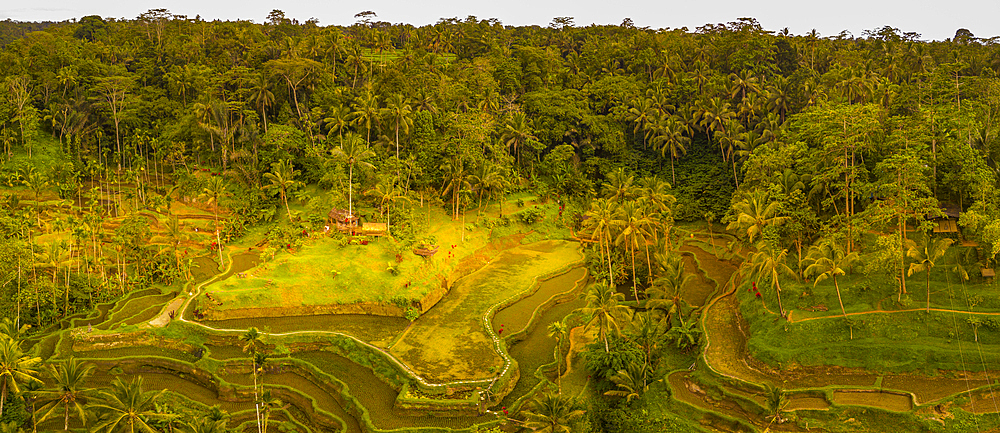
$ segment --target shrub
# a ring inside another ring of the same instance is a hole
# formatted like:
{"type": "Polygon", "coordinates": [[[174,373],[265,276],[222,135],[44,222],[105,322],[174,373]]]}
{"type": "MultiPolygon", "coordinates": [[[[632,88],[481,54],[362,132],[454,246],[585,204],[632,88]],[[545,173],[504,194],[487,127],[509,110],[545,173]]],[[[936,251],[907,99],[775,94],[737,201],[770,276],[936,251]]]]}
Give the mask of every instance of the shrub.
{"type": "Polygon", "coordinates": [[[543,218],[544,214],[543,209],[536,207],[522,211],[516,214],[519,220],[524,223],[529,225],[539,221],[543,218]]]}

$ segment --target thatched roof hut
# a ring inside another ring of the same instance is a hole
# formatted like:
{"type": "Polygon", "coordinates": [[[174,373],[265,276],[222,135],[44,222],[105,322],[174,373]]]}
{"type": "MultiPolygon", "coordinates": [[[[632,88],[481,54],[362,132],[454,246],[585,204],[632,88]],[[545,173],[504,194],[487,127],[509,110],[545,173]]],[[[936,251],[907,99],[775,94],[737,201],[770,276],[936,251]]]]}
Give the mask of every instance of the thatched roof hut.
{"type": "Polygon", "coordinates": [[[329,221],[341,224],[352,224],[357,225],[357,221],[358,219],[357,215],[351,215],[347,209],[337,208],[332,208],[328,214],[328,219],[329,221]]]}

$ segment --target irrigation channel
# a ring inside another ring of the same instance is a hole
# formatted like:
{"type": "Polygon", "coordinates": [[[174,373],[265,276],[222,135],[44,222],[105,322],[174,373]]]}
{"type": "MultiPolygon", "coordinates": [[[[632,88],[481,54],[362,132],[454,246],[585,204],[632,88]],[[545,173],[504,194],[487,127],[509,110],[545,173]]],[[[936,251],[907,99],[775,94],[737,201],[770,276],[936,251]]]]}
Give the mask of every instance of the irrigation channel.
{"type": "MultiPolygon", "coordinates": [[[[740,276],[738,266],[733,261],[719,259],[717,254],[727,248],[724,240],[697,233],[679,249],[696,262],[699,281],[710,281],[716,288],[700,317],[705,336],[701,361],[693,369],[708,369],[699,375],[687,369],[674,371],[667,376],[674,398],[704,413],[703,423],[710,428],[723,431],[752,431],[769,428],[773,431],[810,431],[796,423],[774,424],[765,415],[767,402],[764,385],[785,389],[786,402],[782,409],[787,413],[802,411],[825,411],[834,406],[855,406],[899,413],[916,413],[924,418],[935,419],[942,414],[940,402],[960,396],[959,407],[969,412],[986,413],[999,411],[987,375],[968,372],[945,372],[938,376],[924,376],[917,374],[893,374],[830,366],[800,367],[779,370],[758,361],[748,352],[749,324],[741,317],[739,301],[735,295],[740,276]]],[[[966,355],[971,361],[975,355],[974,346],[966,355]]]]}
{"type": "MultiPolygon", "coordinates": [[[[479,410],[476,389],[488,395],[493,379],[430,383],[391,355],[382,344],[399,338],[411,324],[403,318],[356,315],[326,315],[199,322],[191,314],[190,301],[206,286],[257,266],[256,254],[230,254],[225,271],[211,271],[219,266],[209,258],[199,258],[192,272],[194,279],[181,293],[161,293],[157,290],[136,291],[116,303],[98,305],[92,314],[73,317],[58,326],[62,330],[32,344],[41,356],[76,357],[97,364],[93,381],[98,386],[107,386],[119,375],[142,375],[146,389],[163,390],[201,406],[217,406],[231,414],[230,424],[246,431],[255,429],[251,366],[248,355],[241,350],[238,337],[252,325],[264,330],[268,344],[288,339],[288,352],[273,355],[257,379],[284,403],[271,417],[271,423],[288,423],[306,431],[333,432],[366,432],[418,427],[465,431],[477,425],[495,425],[500,419],[497,412],[479,410]],[[149,323],[168,313],[207,334],[201,341],[167,341],[151,332],[149,323]],[[418,396],[472,401],[464,410],[439,413],[422,406],[415,409],[398,403],[409,386],[407,397],[418,396]],[[359,357],[346,350],[331,350],[331,346],[346,344],[361,351],[359,357]],[[103,338],[96,342],[79,335],[103,330],[103,338]],[[108,333],[123,328],[122,334],[108,333]]],[[[504,362],[504,370],[521,370],[513,376],[502,403],[526,400],[547,377],[554,378],[543,366],[553,364],[555,340],[547,336],[547,323],[559,320],[584,304],[579,295],[587,282],[587,272],[577,261],[540,278],[529,288],[488,309],[484,328],[504,362]],[[502,320],[510,332],[503,336],[491,324],[502,320]]],[[[62,427],[56,420],[46,427],[62,427]]]]}
{"type": "MultiPolygon", "coordinates": [[[[286,352],[274,356],[258,379],[285,403],[270,419],[309,431],[354,433],[416,427],[433,428],[437,431],[467,431],[475,425],[492,425],[502,418],[495,412],[480,412],[475,396],[493,392],[494,380],[429,381],[395,357],[389,347],[407,333],[411,323],[401,318],[354,315],[328,315],[196,322],[188,306],[204,286],[257,266],[257,256],[236,254],[227,259],[228,267],[220,273],[210,258],[197,259],[191,284],[180,294],[162,294],[157,290],[136,291],[114,304],[98,304],[92,313],[67,318],[42,339],[29,341],[41,357],[76,357],[94,362],[98,367],[95,382],[109,384],[118,373],[143,375],[147,389],[164,389],[204,406],[218,406],[232,415],[230,425],[242,425],[243,430],[254,430],[251,366],[237,339],[250,326],[261,327],[273,341],[288,340],[286,352]],[[193,343],[142,338],[100,346],[82,344],[74,337],[90,329],[107,330],[141,327],[173,307],[178,319],[207,334],[203,341],[193,343]],[[416,407],[399,403],[415,397],[468,402],[462,411],[435,412],[433,404],[416,407]]],[[[697,365],[671,372],[665,377],[673,398],[701,413],[704,425],[718,431],[753,431],[769,427],[773,431],[808,431],[792,422],[773,426],[764,414],[764,384],[787,390],[785,412],[822,411],[841,406],[857,406],[903,413],[927,413],[938,401],[965,394],[964,409],[979,413],[996,411],[988,380],[975,376],[960,378],[881,373],[832,367],[800,368],[793,372],[778,371],[754,359],[747,350],[748,326],[741,316],[735,291],[738,266],[731,260],[718,258],[725,242],[698,234],[679,248],[687,271],[695,274],[695,282],[684,287],[682,297],[699,309],[704,336],[702,355],[697,365]]],[[[547,324],[563,319],[585,304],[580,295],[589,281],[586,270],[576,262],[540,278],[536,284],[486,310],[482,325],[504,363],[499,375],[509,375],[508,385],[493,402],[497,407],[518,408],[547,382],[556,381],[555,340],[547,336],[547,324]]],[[[571,346],[561,377],[563,389],[580,395],[588,388],[587,374],[571,346]]],[[[569,340],[584,343],[590,338],[581,326],[573,326],[569,340]]]]}

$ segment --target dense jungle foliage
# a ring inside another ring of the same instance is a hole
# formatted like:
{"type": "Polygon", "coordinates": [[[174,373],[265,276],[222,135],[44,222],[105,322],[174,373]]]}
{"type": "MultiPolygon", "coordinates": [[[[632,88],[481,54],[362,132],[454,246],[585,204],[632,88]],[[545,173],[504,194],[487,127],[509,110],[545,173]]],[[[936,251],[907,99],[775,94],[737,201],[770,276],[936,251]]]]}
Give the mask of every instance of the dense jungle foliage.
{"type": "MultiPolygon", "coordinates": [[[[421,235],[407,208],[428,200],[455,215],[522,192],[569,206],[574,233],[592,245],[589,265],[604,281],[625,284],[631,300],[658,299],[679,347],[697,346],[697,330],[684,325],[676,289],[687,281],[667,241],[674,221],[722,222],[753,254],[747,262],[760,279],[836,276],[839,268],[855,268],[905,293],[909,274],[933,267],[935,243],[906,232],[906,225],[926,232],[940,216],[956,217],[966,236],[981,243],[983,254],[967,263],[991,268],[1000,249],[1000,197],[996,190],[1000,160],[1000,44],[959,29],[952,40],[930,42],[892,27],[828,36],[766,31],[753,18],[689,29],[637,29],[627,18],[620,26],[576,26],[570,17],[555,18],[550,26],[511,27],[493,19],[446,19],[424,27],[381,22],[373,12],[360,13],[356,24],[345,27],[295,21],[276,9],[262,23],[192,19],[157,8],[128,21],[90,16],[64,23],[0,23],[0,179],[9,187],[0,209],[0,312],[40,328],[132,289],[181,279],[190,263],[149,248],[149,223],[136,211],[163,208],[176,199],[220,204],[229,211],[217,243],[232,242],[254,229],[282,222],[322,226],[331,207],[381,208],[391,215],[391,231],[401,242],[418,243],[421,235]],[[82,209],[79,215],[51,222],[39,213],[53,201],[82,209]],[[45,234],[70,230],[67,241],[48,242],[45,234]],[[305,207],[291,210],[289,200],[305,207]]],[[[610,349],[625,344],[610,329],[618,300],[607,286],[592,290],[591,312],[603,331],[591,363],[610,387],[657,370],[653,364],[621,377],[614,356],[643,356],[610,349]]]]}

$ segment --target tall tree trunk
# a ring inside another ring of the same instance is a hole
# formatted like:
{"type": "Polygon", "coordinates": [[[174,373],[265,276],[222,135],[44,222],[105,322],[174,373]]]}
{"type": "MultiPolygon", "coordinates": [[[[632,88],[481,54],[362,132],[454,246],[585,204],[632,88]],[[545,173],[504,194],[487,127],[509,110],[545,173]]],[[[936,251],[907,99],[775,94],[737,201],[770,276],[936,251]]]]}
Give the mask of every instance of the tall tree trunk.
{"type": "Polygon", "coordinates": [[[632,263],[633,281],[633,286],[634,296],[638,306],[638,300],[636,282],[637,278],[636,277],[635,266],[634,249],[633,245],[630,245],[631,259],[632,263]]]}
{"type": "Polygon", "coordinates": [[[609,281],[613,289],[615,287],[614,278],[613,279],[612,260],[610,244],[610,241],[606,239],[607,245],[606,249],[607,249],[608,262],[609,276],[609,281]]]}
{"type": "Polygon", "coordinates": [[[779,308],[779,313],[784,319],[785,317],[787,321],[787,316],[785,316],[780,295],[781,290],[780,285],[780,283],[776,275],[774,277],[775,280],[776,292],[779,308]]]}
{"type": "MultiPolygon", "coordinates": [[[[847,318],[845,309],[844,308],[842,300],[838,282],[837,281],[836,276],[834,276],[834,280],[835,286],[838,296],[838,300],[842,309],[843,316],[845,319],[847,318]]],[[[854,328],[849,325],[850,331],[850,339],[853,340],[853,329],[854,328]]]]}
{"type": "Polygon", "coordinates": [[[671,157],[671,161],[672,181],[672,186],[676,187],[676,178],[674,166],[674,159],[672,155],[671,157]]]}
{"type": "Polygon", "coordinates": [[[926,310],[929,314],[930,295],[929,276],[930,272],[930,268],[928,265],[926,272],[926,279],[927,295],[926,310]]]}
{"type": "MultiPolygon", "coordinates": [[[[906,276],[905,267],[905,259],[906,255],[905,250],[903,250],[900,259],[900,289],[897,301],[901,300],[901,295],[907,293],[905,280],[906,276]]],[[[902,249],[905,244],[905,220],[901,212],[897,217],[899,224],[899,236],[902,249]]]]}
{"type": "Polygon", "coordinates": [[[836,276],[833,277],[835,285],[835,286],[838,296],[838,300],[842,309],[842,313],[844,318],[846,318],[846,311],[843,304],[840,290],[839,289],[839,285],[836,276]]]}

